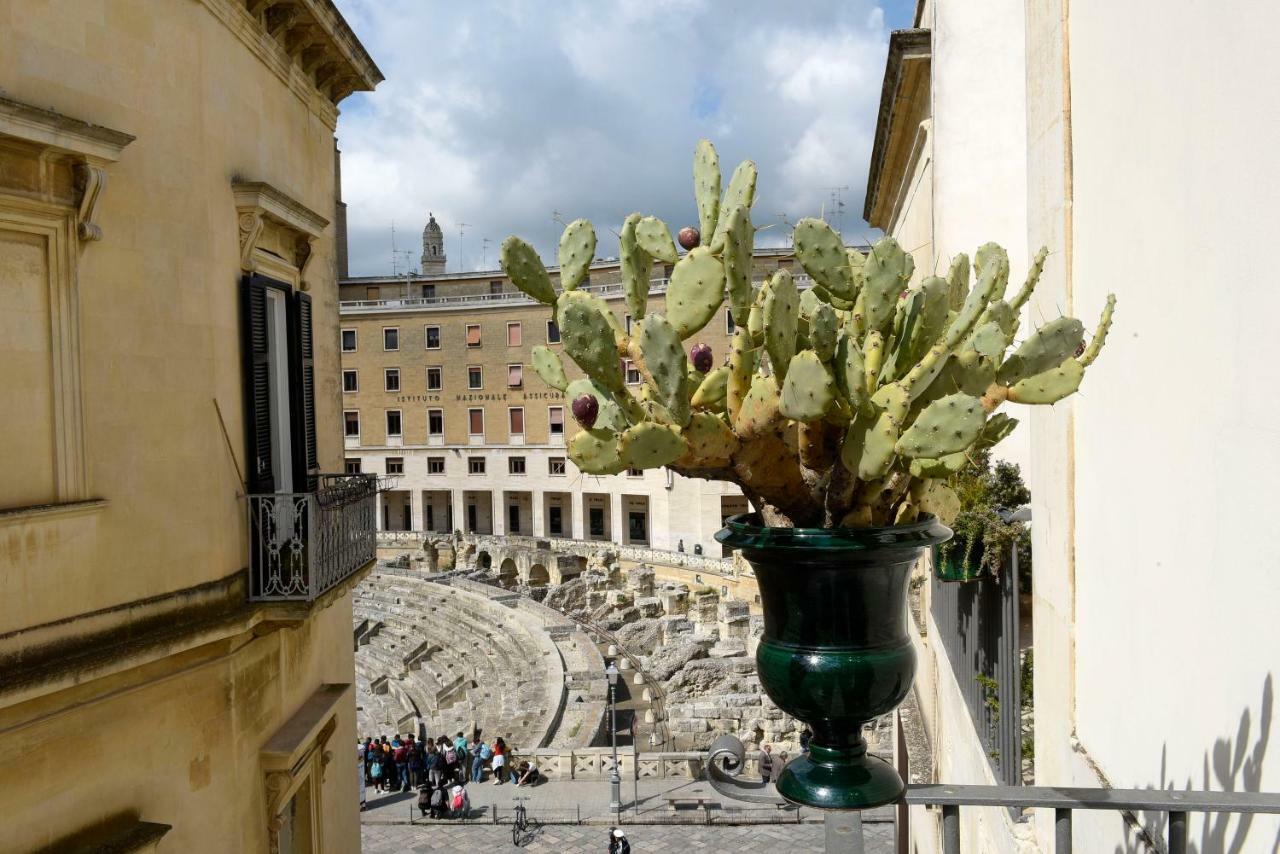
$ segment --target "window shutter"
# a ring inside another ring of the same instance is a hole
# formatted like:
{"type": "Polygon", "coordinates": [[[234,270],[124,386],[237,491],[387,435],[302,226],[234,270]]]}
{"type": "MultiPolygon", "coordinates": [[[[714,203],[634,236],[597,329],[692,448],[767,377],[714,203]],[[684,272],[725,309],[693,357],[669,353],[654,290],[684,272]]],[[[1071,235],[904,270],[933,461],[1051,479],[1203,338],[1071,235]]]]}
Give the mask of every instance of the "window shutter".
{"type": "Polygon", "coordinates": [[[316,427],[312,300],[311,296],[300,291],[293,291],[290,302],[290,353],[292,394],[291,415],[294,479],[296,491],[310,491],[310,476],[319,470],[316,427]]]}
{"type": "Polygon", "coordinates": [[[247,442],[247,487],[250,493],[273,493],[276,488],[273,472],[270,393],[270,367],[266,285],[255,277],[245,276],[242,281],[242,292],[244,316],[243,331],[247,442]]]}

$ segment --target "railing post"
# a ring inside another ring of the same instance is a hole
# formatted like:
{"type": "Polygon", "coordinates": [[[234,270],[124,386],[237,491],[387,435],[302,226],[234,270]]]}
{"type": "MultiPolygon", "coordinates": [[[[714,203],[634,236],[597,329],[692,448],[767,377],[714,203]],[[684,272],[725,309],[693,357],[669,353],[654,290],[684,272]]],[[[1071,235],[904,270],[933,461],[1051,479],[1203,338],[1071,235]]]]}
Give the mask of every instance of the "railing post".
{"type": "Polygon", "coordinates": [[[943,805],[942,810],[943,854],[960,854],[960,836],[959,805],[943,805]]]}
{"type": "Polygon", "coordinates": [[[1054,854],[1071,854],[1072,848],[1072,810],[1068,808],[1056,808],[1055,813],[1055,843],[1054,854]]]}
{"type": "Polygon", "coordinates": [[[1169,841],[1169,854],[1186,854],[1188,841],[1187,830],[1187,813],[1183,811],[1169,811],[1169,829],[1168,833],[1169,841]]]}
{"type": "Polygon", "coordinates": [[[308,575],[309,598],[313,602],[321,591],[320,586],[319,571],[320,561],[316,558],[320,549],[319,536],[319,505],[315,493],[311,492],[306,497],[304,505],[306,509],[303,530],[303,540],[307,556],[306,562],[308,575]]]}

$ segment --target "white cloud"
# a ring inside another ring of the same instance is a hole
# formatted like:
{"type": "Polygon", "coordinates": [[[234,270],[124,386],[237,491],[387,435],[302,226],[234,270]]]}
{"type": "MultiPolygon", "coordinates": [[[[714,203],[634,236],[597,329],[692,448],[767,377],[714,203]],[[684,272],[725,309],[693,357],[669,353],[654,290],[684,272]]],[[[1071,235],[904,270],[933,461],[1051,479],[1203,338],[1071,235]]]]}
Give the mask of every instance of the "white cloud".
{"type": "MultiPolygon", "coordinates": [[[[521,233],[550,258],[558,232],[553,210],[566,220],[585,215],[597,223],[601,255],[617,254],[610,230],[632,209],[655,213],[674,227],[696,220],[689,187],[690,157],[695,140],[707,135],[717,143],[726,175],[740,158],[753,157],[761,171],[755,220],[759,225],[818,212],[835,186],[845,186],[849,212],[861,206],[888,35],[883,11],[869,0],[830,0],[796,5],[756,0],[732,5],[690,0],[637,3],[570,0],[547,6],[500,0],[454,3],[407,0],[338,0],[339,6],[388,79],[373,93],[345,101],[339,128],[354,274],[389,272],[390,226],[394,219],[399,247],[413,250],[429,210],[444,226],[451,269],[479,267],[483,236],[492,241],[487,260],[495,266],[494,246],[508,233],[521,233]],[[463,256],[458,255],[458,222],[469,222],[463,256]]],[[[760,234],[761,244],[781,243],[786,235],[778,228],[760,234]]],[[[866,231],[856,214],[844,217],[851,235],[866,231]]],[[[896,10],[901,26],[911,11],[896,10]]]]}

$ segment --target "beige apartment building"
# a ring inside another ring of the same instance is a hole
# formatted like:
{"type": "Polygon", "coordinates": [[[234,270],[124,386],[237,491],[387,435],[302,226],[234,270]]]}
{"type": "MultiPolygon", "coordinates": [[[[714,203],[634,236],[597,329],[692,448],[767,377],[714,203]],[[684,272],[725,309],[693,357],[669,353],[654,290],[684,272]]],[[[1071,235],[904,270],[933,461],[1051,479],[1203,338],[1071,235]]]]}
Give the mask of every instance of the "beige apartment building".
{"type": "Polygon", "coordinates": [[[374,559],[373,483],[342,475],[342,449],[335,237],[337,105],[353,91],[371,89],[383,78],[330,0],[138,0],[128,3],[0,3],[0,360],[7,378],[0,393],[0,544],[0,851],[349,852],[360,849],[350,589],[374,559]]]}
{"type": "MultiPolygon", "coordinates": [[[[559,334],[548,308],[522,295],[499,270],[425,276],[348,278],[341,281],[342,379],[347,471],[390,476],[389,490],[380,495],[380,530],[559,537],[719,555],[722,548],[712,539],[726,517],[748,511],[747,501],[734,484],[687,479],[662,469],[602,476],[581,473],[566,456],[566,440],[578,429],[562,393],[546,385],[532,369],[531,350],[536,345],[559,346],[559,334]]],[[[604,298],[623,324],[630,325],[616,259],[595,262],[583,287],[604,298]]],[[[756,251],[754,276],[759,282],[780,268],[794,269],[801,287],[808,285],[790,249],[761,249],[756,251]]],[[[702,340],[712,347],[717,363],[726,357],[732,325],[726,305],[688,346],[702,340]]],[[[669,266],[654,264],[648,311],[662,312],[669,266]]],[[[424,258],[444,258],[433,218],[424,234],[424,258]]],[[[634,365],[626,365],[628,382],[641,383],[634,365]]],[[[581,375],[566,357],[569,375],[581,375]]]]}

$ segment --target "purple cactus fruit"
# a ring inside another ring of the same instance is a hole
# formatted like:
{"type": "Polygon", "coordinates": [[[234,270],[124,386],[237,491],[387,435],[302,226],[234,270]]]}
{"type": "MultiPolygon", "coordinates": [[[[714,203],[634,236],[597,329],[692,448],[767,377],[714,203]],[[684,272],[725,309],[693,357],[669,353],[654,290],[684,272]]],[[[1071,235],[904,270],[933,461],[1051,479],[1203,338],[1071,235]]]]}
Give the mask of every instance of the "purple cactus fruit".
{"type": "Polygon", "coordinates": [[[684,226],[678,233],[678,241],[683,248],[688,251],[700,245],[700,233],[697,228],[690,226],[684,226]]]}
{"type": "Polygon", "coordinates": [[[581,394],[572,401],[572,412],[575,418],[584,429],[591,429],[596,422],[599,412],[599,403],[595,396],[588,394],[581,394]]]}
{"type": "Polygon", "coordinates": [[[690,357],[693,365],[696,370],[704,374],[710,371],[713,365],[713,353],[711,347],[704,343],[698,343],[691,348],[690,357]]]}

